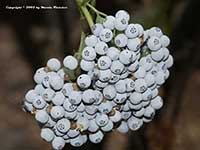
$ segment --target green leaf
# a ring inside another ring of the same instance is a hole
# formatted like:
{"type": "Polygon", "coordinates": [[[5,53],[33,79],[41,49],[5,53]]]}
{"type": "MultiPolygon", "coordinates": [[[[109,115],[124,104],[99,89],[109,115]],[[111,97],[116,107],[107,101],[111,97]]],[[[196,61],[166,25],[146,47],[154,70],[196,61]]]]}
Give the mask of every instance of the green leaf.
{"type": "Polygon", "coordinates": [[[76,79],[75,71],[71,70],[69,70],[69,69],[64,67],[63,69],[65,73],[69,76],[70,80],[71,81],[75,81],[76,79]]]}
{"type": "Polygon", "coordinates": [[[149,55],[150,54],[152,53],[147,49],[143,51],[141,55],[140,59],[149,55]]]}
{"type": "Polygon", "coordinates": [[[101,23],[102,24],[105,20],[105,18],[104,18],[99,15],[97,15],[96,19],[96,23],[101,23]]]}

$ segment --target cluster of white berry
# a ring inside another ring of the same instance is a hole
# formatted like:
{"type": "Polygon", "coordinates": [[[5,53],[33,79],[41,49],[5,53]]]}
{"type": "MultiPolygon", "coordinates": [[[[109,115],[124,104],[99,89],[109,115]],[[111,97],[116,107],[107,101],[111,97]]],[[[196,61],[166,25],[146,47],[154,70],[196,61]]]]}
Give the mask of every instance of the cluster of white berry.
{"type": "Polygon", "coordinates": [[[60,61],[54,58],[49,60],[46,67],[38,69],[34,75],[34,79],[37,84],[34,89],[28,91],[25,96],[24,107],[27,111],[32,112],[42,128],[41,133],[41,137],[48,142],[52,142],[53,149],[60,150],[65,146],[65,143],[69,143],[73,146],[78,147],[84,144],[88,139],[93,143],[97,143],[101,142],[106,132],[110,132],[114,129],[122,133],[126,133],[130,129],[134,131],[139,129],[144,123],[150,122],[153,118],[156,110],[160,109],[163,105],[163,100],[158,94],[158,89],[166,80],[169,76],[169,69],[173,64],[173,59],[166,47],[170,44],[170,40],[159,28],[155,27],[145,31],[140,24],[129,24],[130,16],[125,10],[119,10],[115,16],[107,16],[104,22],[95,24],[91,35],[85,38],[85,47],[82,51],[82,57],[79,63],[74,56],[66,56],[63,62],[64,67],[61,67],[60,61]],[[67,71],[73,71],[80,67],[82,73],[77,77],[76,82],[70,82],[67,71]]]}

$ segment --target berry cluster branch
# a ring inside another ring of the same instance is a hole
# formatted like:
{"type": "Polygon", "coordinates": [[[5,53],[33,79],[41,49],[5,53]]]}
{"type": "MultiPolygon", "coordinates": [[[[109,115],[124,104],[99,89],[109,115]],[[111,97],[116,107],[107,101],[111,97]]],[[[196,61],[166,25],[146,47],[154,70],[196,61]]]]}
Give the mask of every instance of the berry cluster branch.
{"type": "Polygon", "coordinates": [[[83,49],[85,45],[84,41],[86,36],[86,33],[83,31],[81,31],[81,37],[78,51],[75,53],[75,57],[78,58],[76,59],[80,61],[81,57],[81,54],[83,49]]]}
{"type": "MultiPolygon", "coordinates": [[[[107,15],[99,11],[95,8],[96,0],[76,0],[76,4],[78,9],[80,13],[80,20],[81,34],[79,47],[77,51],[74,55],[77,59],[79,62],[81,59],[81,57],[82,51],[85,46],[85,39],[87,34],[88,34],[84,27],[84,23],[87,22],[88,26],[89,26],[91,31],[92,31],[92,27],[94,26],[95,15],[93,15],[93,13],[97,15],[95,16],[100,16],[100,15],[104,17],[107,15]]],[[[71,82],[75,80],[77,75],[81,74],[80,73],[80,68],[78,67],[77,69],[72,71],[73,70],[64,69],[65,72],[68,77],[69,82],[71,82]]]]}
{"type": "Polygon", "coordinates": [[[89,3],[87,3],[87,6],[94,11],[97,15],[102,15],[100,16],[106,17],[107,15],[105,13],[101,12],[94,7],[94,6],[89,3]]]}
{"type": "Polygon", "coordinates": [[[92,16],[87,7],[87,5],[89,2],[89,0],[76,0],[76,3],[81,15],[82,19],[87,21],[88,24],[91,30],[92,30],[92,28],[94,24],[92,16]]]}
{"type": "Polygon", "coordinates": [[[81,35],[79,48],[77,52],[76,52],[74,56],[79,60],[81,59],[81,54],[83,49],[85,45],[84,42],[87,32],[84,30],[83,25],[85,21],[87,22],[90,28],[91,31],[94,24],[93,20],[94,20],[91,14],[87,8],[87,4],[91,1],[91,5],[95,5],[96,1],[94,0],[76,0],[77,7],[79,10],[81,17],[80,15],[80,19],[81,23],[80,21],[81,26],[80,24],[81,30],[81,35]]]}
{"type": "Polygon", "coordinates": [[[80,16],[81,26],[80,24],[81,30],[81,35],[79,48],[77,52],[76,52],[74,56],[79,60],[81,59],[81,54],[83,49],[85,45],[84,41],[87,34],[87,32],[83,27],[84,22],[86,21],[92,32],[92,28],[94,25],[95,16],[96,14],[97,18],[100,16],[104,17],[108,16],[106,14],[100,11],[95,8],[96,2],[96,0],[76,0],[76,3],[80,13],[81,17],[80,16]],[[95,15],[92,14],[94,13],[95,15]]]}

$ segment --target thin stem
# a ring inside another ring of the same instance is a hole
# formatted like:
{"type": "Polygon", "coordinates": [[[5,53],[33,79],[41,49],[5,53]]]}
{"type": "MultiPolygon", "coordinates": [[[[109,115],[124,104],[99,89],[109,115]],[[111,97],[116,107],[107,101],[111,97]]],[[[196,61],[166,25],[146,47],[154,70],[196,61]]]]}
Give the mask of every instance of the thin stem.
{"type": "Polygon", "coordinates": [[[82,21],[82,19],[87,21],[88,24],[91,30],[92,30],[93,24],[94,26],[93,18],[91,14],[88,9],[87,9],[85,0],[76,0],[76,3],[79,10],[80,11],[81,19],[82,21]]]}
{"type": "Polygon", "coordinates": [[[94,25],[93,19],[90,13],[86,7],[87,6],[81,6],[80,8],[85,18],[86,19],[91,30],[92,32],[92,28],[94,25]]]}
{"type": "Polygon", "coordinates": [[[85,45],[84,41],[86,36],[86,35],[82,30],[81,35],[81,36],[79,48],[76,54],[75,55],[75,56],[80,62],[81,56],[81,54],[83,49],[85,45]]]}
{"type": "Polygon", "coordinates": [[[85,20],[86,20],[91,30],[92,30],[92,28],[94,24],[93,19],[91,15],[86,6],[86,3],[84,3],[84,0],[76,0],[76,3],[78,8],[80,12],[80,20],[81,36],[80,43],[78,51],[76,52],[74,56],[80,61],[81,58],[81,54],[84,47],[84,42],[86,35],[86,30],[85,32],[83,27],[84,26],[82,26],[85,20]]]}
{"type": "MultiPolygon", "coordinates": [[[[93,18],[89,10],[88,9],[86,4],[84,0],[76,0],[76,3],[78,8],[80,12],[80,18],[81,24],[80,22],[81,32],[81,36],[79,48],[78,50],[74,55],[77,59],[79,61],[81,60],[82,50],[83,50],[85,45],[85,41],[86,33],[87,33],[84,29],[82,25],[83,25],[84,21],[86,20],[89,26],[91,31],[92,31],[92,27],[94,26],[93,18]]],[[[76,76],[80,74],[81,72],[81,70],[79,66],[77,69],[72,72],[69,72],[69,75],[76,76]]],[[[95,5],[95,0],[92,1],[93,5],[95,5]]]]}
{"type": "Polygon", "coordinates": [[[105,13],[101,12],[91,5],[92,4],[87,3],[87,6],[93,10],[97,15],[100,15],[106,17],[107,15],[105,13]]]}

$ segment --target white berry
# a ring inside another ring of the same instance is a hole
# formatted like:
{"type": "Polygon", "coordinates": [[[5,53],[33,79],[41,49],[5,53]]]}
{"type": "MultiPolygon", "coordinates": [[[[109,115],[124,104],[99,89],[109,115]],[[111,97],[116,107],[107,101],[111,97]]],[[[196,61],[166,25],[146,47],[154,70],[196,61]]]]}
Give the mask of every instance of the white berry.
{"type": "Polygon", "coordinates": [[[139,30],[137,25],[133,24],[129,24],[126,30],[125,31],[126,36],[129,38],[134,38],[138,37],[139,33],[139,30]]]}
{"type": "Polygon", "coordinates": [[[119,58],[120,50],[114,47],[111,47],[108,49],[107,56],[109,56],[111,60],[117,60],[119,58]]]}
{"type": "Polygon", "coordinates": [[[149,49],[153,51],[156,51],[160,49],[161,47],[160,39],[158,37],[154,36],[150,38],[147,43],[149,49]]]}
{"type": "Polygon", "coordinates": [[[108,49],[108,45],[104,42],[98,42],[95,46],[95,50],[97,54],[101,55],[105,55],[107,53],[108,49]]]}
{"type": "Polygon", "coordinates": [[[59,60],[55,58],[52,58],[48,60],[47,65],[48,68],[53,71],[57,71],[61,68],[61,64],[59,60]]]}
{"type": "Polygon", "coordinates": [[[70,121],[67,119],[62,119],[58,121],[56,125],[57,130],[62,133],[66,133],[70,128],[70,121]]]}
{"type": "Polygon", "coordinates": [[[103,90],[103,94],[105,97],[105,98],[109,99],[113,99],[116,95],[116,90],[114,86],[110,85],[106,86],[103,90]]]}
{"type": "Polygon", "coordinates": [[[140,48],[141,44],[141,40],[139,38],[135,38],[133,39],[129,39],[127,45],[128,48],[133,51],[138,51],[140,48]]]}
{"type": "Polygon", "coordinates": [[[80,63],[80,66],[83,71],[89,71],[93,70],[95,66],[95,62],[93,61],[87,61],[83,59],[82,59],[80,63]]]}
{"type": "Polygon", "coordinates": [[[65,140],[61,137],[55,137],[53,141],[52,142],[52,147],[56,150],[60,150],[64,148],[65,144],[65,140]]]}
{"type": "Polygon", "coordinates": [[[126,18],[122,17],[119,17],[115,19],[114,23],[115,27],[118,31],[122,31],[126,29],[128,25],[128,20],[126,18]]]}
{"type": "Polygon", "coordinates": [[[48,142],[50,142],[54,139],[55,135],[53,131],[51,129],[47,128],[45,128],[41,129],[41,131],[40,136],[43,137],[41,138],[48,142]]]}
{"type": "Polygon", "coordinates": [[[55,94],[55,95],[52,99],[52,103],[55,105],[60,106],[64,103],[65,97],[63,93],[62,92],[58,92],[56,93],[55,94]]]}
{"type": "Polygon", "coordinates": [[[69,96],[69,102],[73,104],[73,105],[77,105],[81,103],[82,97],[82,93],[79,91],[72,91],[70,95],[69,96]]]}
{"type": "Polygon", "coordinates": [[[83,74],[81,75],[77,78],[77,83],[80,88],[84,89],[88,88],[91,84],[91,79],[89,75],[83,74]]]}
{"type": "Polygon", "coordinates": [[[97,64],[99,68],[99,69],[103,69],[103,70],[107,69],[111,66],[111,62],[112,63],[110,58],[107,56],[103,56],[99,58],[97,64]]]}
{"type": "Polygon", "coordinates": [[[97,44],[98,40],[98,38],[94,35],[90,35],[86,37],[85,40],[85,44],[88,46],[93,47],[97,44]]]}
{"type": "Polygon", "coordinates": [[[117,74],[121,74],[124,69],[125,66],[118,60],[114,61],[113,61],[110,68],[113,73],[117,74]]]}
{"type": "Polygon", "coordinates": [[[123,10],[119,10],[115,15],[116,18],[118,18],[122,17],[126,19],[128,22],[130,20],[130,16],[127,11],[123,10]]]}
{"type": "Polygon", "coordinates": [[[49,116],[47,112],[43,110],[40,110],[36,112],[35,119],[40,123],[44,124],[48,122],[49,118],[49,116]]]}
{"type": "Polygon", "coordinates": [[[103,23],[104,27],[112,30],[114,29],[114,25],[115,17],[111,16],[107,16],[105,21],[103,23]]]}
{"type": "Polygon", "coordinates": [[[78,66],[78,62],[76,58],[72,56],[67,56],[66,58],[65,56],[63,63],[66,68],[71,70],[75,70],[78,66]]]}
{"type": "Polygon", "coordinates": [[[143,124],[143,121],[142,120],[132,116],[132,117],[128,119],[128,126],[131,130],[135,131],[139,129],[143,124]]]}
{"type": "Polygon", "coordinates": [[[64,108],[61,106],[56,106],[52,107],[52,108],[50,112],[51,116],[55,119],[59,119],[63,117],[64,115],[64,108]]]}
{"type": "Polygon", "coordinates": [[[105,42],[110,42],[112,40],[113,36],[113,34],[111,30],[109,29],[103,29],[100,34],[100,39],[105,42]]]}
{"type": "Polygon", "coordinates": [[[126,35],[124,34],[118,34],[115,38],[115,44],[116,46],[122,48],[120,47],[125,47],[127,45],[128,41],[128,39],[126,35]]]}
{"type": "Polygon", "coordinates": [[[26,101],[30,103],[31,103],[36,99],[37,95],[35,91],[36,90],[30,90],[26,93],[25,97],[26,101]]]}
{"type": "Polygon", "coordinates": [[[99,23],[95,24],[92,28],[92,32],[95,36],[99,36],[100,32],[104,29],[103,25],[99,23]]]}
{"type": "Polygon", "coordinates": [[[89,61],[93,61],[96,57],[96,53],[94,49],[95,48],[89,47],[85,47],[82,52],[82,58],[89,61]]]}
{"type": "Polygon", "coordinates": [[[101,142],[104,136],[104,135],[100,130],[97,132],[89,135],[89,138],[92,143],[96,144],[101,142]]]}

